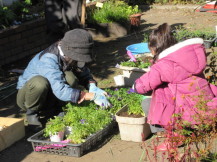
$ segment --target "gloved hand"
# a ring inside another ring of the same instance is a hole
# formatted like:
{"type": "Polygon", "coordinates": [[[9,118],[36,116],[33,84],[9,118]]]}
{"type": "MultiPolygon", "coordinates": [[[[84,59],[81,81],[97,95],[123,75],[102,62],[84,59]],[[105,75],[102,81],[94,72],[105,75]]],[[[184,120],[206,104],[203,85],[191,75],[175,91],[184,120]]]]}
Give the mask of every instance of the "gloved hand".
{"type": "Polygon", "coordinates": [[[97,87],[95,83],[90,83],[89,90],[90,93],[96,93],[100,95],[107,95],[107,93],[103,90],[97,87]]]}
{"type": "Polygon", "coordinates": [[[101,95],[97,93],[96,92],[93,98],[93,99],[90,100],[94,100],[95,104],[96,104],[103,107],[107,108],[111,106],[111,105],[107,99],[105,95],[101,95]]]}

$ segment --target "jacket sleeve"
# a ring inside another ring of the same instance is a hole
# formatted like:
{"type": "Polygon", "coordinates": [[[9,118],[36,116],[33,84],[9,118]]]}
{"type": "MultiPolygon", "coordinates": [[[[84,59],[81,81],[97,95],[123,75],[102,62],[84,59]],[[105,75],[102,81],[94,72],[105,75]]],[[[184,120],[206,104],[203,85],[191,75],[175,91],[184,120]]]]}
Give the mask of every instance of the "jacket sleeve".
{"type": "Polygon", "coordinates": [[[79,84],[83,86],[87,89],[89,89],[89,85],[90,81],[97,83],[96,82],[95,80],[94,80],[90,71],[89,68],[85,67],[84,67],[80,69],[79,68],[74,70],[73,71],[74,75],[75,74],[79,81],[79,84]]]}
{"type": "Polygon", "coordinates": [[[169,62],[162,62],[164,61],[157,63],[151,66],[150,71],[144,74],[139,78],[135,81],[134,86],[135,91],[140,94],[144,94],[152,90],[154,90],[159,86],[167,82],[171,82],[173,77],[173,64],[172,64],[169,62]]]}
{"type": "Polygon", "coordinates": [[[48,55],[41,57],[41,58],[38,66],[40,70],[40,74],[44,77],[47,78],[51,86],[53,92],[55,96],[59,99],[63,101],[70,101],[76,103],[77,103],[78,100],[80,96],[80,90],[72,88],[67,84],[66,83],[63,72],[60,69],[57,59],[54,55],[48,55]]]}

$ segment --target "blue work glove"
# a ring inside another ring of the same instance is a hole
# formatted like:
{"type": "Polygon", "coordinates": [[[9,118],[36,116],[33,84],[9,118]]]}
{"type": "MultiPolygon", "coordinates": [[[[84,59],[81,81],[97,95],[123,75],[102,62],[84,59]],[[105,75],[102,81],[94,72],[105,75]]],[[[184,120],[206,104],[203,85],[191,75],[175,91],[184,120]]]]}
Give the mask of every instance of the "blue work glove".
{"type": "Polygon", "coordinates": [[[95,104],[99,105],[99,106],[107,108],[111,106],[111,105],[107,99],[105,95],[101,95],[97,93],[96,92],[93,98],[94,99],[90,99],[92,100],[96,103],[95,104]]]}
{"type": "Polygon", "coordinates": [[[97,87],[95,83],[90,83],[89,90],[90,93],[96,93],[100,95],[104,95],[104,96],[108,94],[103,90],[97,87]]]}

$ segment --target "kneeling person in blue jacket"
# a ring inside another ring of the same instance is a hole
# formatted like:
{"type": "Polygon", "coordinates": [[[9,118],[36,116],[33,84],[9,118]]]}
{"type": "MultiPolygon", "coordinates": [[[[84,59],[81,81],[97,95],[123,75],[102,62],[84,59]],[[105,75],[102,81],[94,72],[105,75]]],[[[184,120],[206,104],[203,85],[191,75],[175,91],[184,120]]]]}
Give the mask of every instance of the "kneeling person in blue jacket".
{"type": "Polygon", "coordinates": [[[76,103],[80,103],[85,100],[93,101],[98,105],[105,107],[111,106],[106,97],[106,92],[96,86],[96,82],[93,78],[89,70],[85,65],[85,63],[92,62],[92,57],[91,59],[93,44],[93,40],[91,36],[86,30],[82,29],[75,29],[65,33],[63,39],[53,44],[46,49],[37,54],[29,63],[23,74],[19,78],[17,86],[18,91],[17,98],[17,104],[21,109],[26,111],[26,115],[27,121],[29,125],[33,125],[41,127],[41,123],[38,117],[38,113],[42,108],[47,100],[50,100],[49,94],[54,94],[59,100],[69,102],[76,103]],[[75,88],[77,84],[82,85],[90,92],[85,92],[75,88]]]}

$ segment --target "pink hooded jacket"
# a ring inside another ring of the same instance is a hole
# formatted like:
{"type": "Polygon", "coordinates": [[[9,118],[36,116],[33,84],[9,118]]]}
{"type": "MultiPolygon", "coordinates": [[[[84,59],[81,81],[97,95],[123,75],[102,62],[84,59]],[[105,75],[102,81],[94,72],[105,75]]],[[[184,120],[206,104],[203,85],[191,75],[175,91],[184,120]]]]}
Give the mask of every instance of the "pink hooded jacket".
{"type": "Polygon", "coordinates": [[[183,113],[182,118],[192,123],[196,123],[191,116],[195,114],[194,108],[195,103],[190,96],[196,96],[201,93],[201,89],[205,92],[207,99],[213,100],[208,104],[217,110],[217,98],[213,98],[217,95],[217,87],[209,84],[206,80],[203,75],[203,71],[206,65],[206,58],[203,44],[203,40],[199,38],[193,38],[176,44],[172,46],[161,52],[156,63],[151,67],[149,72],[146,73],[136,80],[134,86],[135,90],[140,94],[144,94],[153,89],[152,99],[149,111],[148,118],[148,122],[151,124],[158,124],[164,126],[169,125],[172,121],[172,114],[177,113],[183,113]]]}

